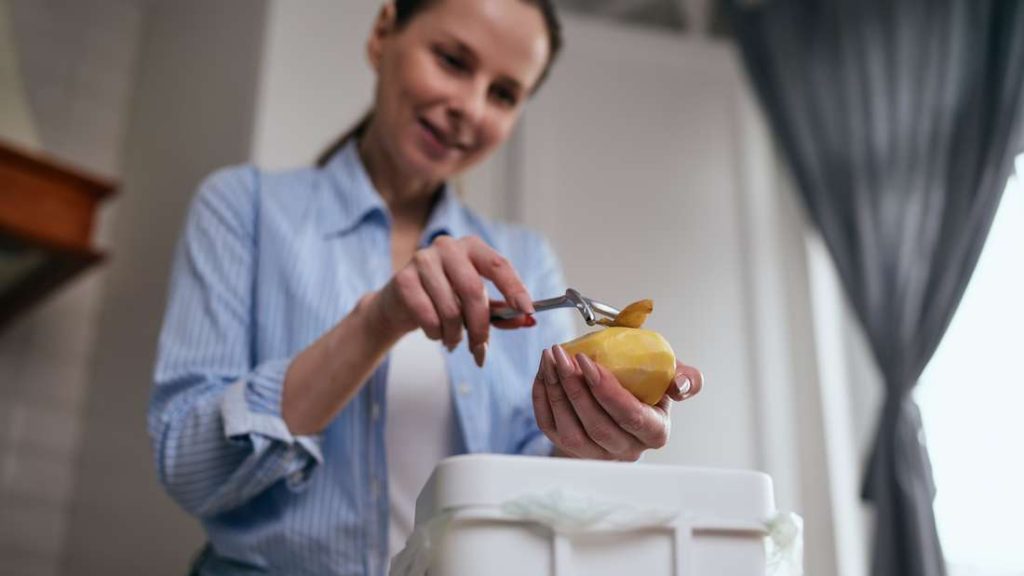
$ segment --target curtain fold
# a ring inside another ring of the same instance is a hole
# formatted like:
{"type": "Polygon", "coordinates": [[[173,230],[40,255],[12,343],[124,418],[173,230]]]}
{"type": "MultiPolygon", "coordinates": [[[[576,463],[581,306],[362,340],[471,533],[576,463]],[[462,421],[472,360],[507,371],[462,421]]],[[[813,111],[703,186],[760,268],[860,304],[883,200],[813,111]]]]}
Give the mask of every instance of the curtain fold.
{"type": "Polygon", "coordinates": [[[791,170],[809,216],[823,236],[848,297],[863,328],[884,379],[886,397],[864,479],[864,496],[876,510],[872,571],[875,576],[933,576],[946,574],[932,506],[935,490],[919,412],[911,392],[947,328],[974,269],[1024,135],[1024,2],[1013,0],[733,0],[729,3],[733,29],[747,70],[791,170]]]}

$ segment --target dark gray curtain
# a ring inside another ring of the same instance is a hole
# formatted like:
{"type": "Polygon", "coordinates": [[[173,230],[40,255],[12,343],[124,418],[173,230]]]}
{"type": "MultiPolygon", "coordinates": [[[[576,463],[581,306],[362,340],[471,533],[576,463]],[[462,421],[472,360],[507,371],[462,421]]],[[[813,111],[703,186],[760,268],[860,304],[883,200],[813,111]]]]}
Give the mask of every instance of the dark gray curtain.
{"type": "Polygon", "coordinates": [[[864,494],[876,510],[873,570],[874,576],[930,576],[946,574],[932,507],[934,488],[919,412],[910,393],[946,330],[974,268],[1021,143],[1024,100],[1024,0],[732,0],[730,19],[747,69],[795,178],[808,212],[827,243],[848,296],[864,328],[885,381],[886,398],[864,482],[864,494]]]}

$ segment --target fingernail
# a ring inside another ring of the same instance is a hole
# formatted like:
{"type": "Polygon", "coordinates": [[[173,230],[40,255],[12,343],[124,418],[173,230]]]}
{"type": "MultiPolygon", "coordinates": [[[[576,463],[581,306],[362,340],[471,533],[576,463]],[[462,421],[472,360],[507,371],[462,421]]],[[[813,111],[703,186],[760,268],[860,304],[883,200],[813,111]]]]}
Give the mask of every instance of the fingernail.
{"type": "Polygon", "coordinates": [[[681,395],[685,395],[689,393],[692,387],[692,383],[688,377],[683,377],[682,379],[677,381],[676,384],[678,388],[681,395]]]}
{"type": "Polygon", "coordinates": [[[533,315],[526,315],[525,318],[524,323],[524,327],[531,327],[535,326],[537,322],[533,315]]]}
{"type": "Polygon", "coordinates": [[[556,364],[559,374],[566,376],[571,375],[573,368],[572,362],[564,350],[559,345],[554,345],[552,350],[556,360],[556,364]]]}
{"type": "Polygon", "coordinates": [[[457,344],[446,343],[445,346],[447,349],[449,353],[450,353],[454,352],[455,348],[456,348],[457,344]]]}
{"type": "Polygon", "coordinates": [[[478,367],[483,367],[488,345],[487,341],[476,345],[472,347],[472,352],[475,362],[478,367]]]}
{"type": "Polygon", "coordinates": [[[600,376],[596,367],[589,357],[581,353],[576,355],[576,359],[580,366],[584,376],[588,383],[591,387],[595,387],[599,384],[600,376]]]}
{"type": "Polygon", "coordinates": [[[550,350],[546,348],[542,354],[542,375],[546,384],[552,386],[557,384],[558,380],[554,365],[555,361],[550,350]]]}
{"type": "Polygon", "coordinates": [[[535,312],[532,301],[526,293],[520,293],[514,296],[514,302],[516,307],[519,311],[531,314],[535,312]]]}

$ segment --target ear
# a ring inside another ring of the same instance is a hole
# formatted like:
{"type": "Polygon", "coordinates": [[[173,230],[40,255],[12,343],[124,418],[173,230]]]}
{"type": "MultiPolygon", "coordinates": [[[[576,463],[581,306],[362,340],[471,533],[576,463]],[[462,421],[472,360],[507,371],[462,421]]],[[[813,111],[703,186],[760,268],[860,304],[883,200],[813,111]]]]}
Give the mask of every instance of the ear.
{"type": "Polygon", "coordinates": [[[376,19],[372,30],[367,42],[367,57],[369,62],[374,70],[378,70],[385,42],[388,37],[394,32],[396,23],[396,9],[393,2],[389,1],[383,5],[376,19]]]}

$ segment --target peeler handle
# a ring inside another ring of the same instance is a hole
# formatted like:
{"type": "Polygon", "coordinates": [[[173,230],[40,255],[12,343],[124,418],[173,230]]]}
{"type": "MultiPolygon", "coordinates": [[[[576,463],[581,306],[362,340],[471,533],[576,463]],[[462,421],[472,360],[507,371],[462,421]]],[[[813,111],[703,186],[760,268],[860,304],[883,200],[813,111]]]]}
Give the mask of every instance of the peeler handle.
{"type": "MultiPolygon", "coordinates": [[[[533,302],[535,312],[541,312],[561,308],[574,308],[578,309],[587,325],[593,326],[597,321],[596,313],[613,317],[620,311],[614,308],[591,300],[581,295],[576,289],[568,288],[564,295],[533,302]]],[[[491,323],[514,318],[523,313],[500,302],[491,302],[491,323]]]]}
{"type": "MultiPolygon", "coordinates": [[[[494,322],[513,319],[523,314],[522,312],[509,306],[503,301],[491,301],[490,320],[494,322]]],[[[533,302],[535,312],[540,312],[560,308],[574,307],[574,305],[565,295],[533,302]]]]}

